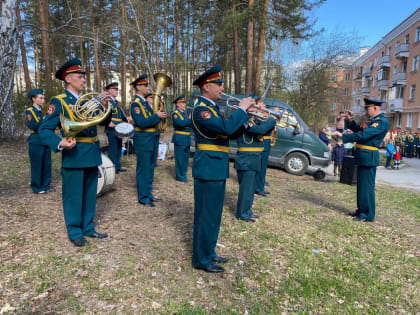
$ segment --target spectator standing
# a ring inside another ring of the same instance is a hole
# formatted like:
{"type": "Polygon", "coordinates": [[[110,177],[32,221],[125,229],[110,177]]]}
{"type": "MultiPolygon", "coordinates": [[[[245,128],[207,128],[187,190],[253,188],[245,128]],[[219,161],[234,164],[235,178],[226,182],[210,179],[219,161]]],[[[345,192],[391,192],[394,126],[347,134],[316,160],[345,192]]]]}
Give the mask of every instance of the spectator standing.
{"type": "Polygon", "coordinates": [[[342,133],[344,132],[345,124],[346,114],[345,116],[344,112],[340,112],[336,119],[336,130],[342,133]]]}
{"type": "Polygon", "coordinates": [[[396,151],[394,146],[391,140],[386,141],[388,142],[386,148],[386,155],[387,161],[386,159],[386,164],[385,168],[388,169],[392,168],[391,167],[391,162],[392,158],[396,151]]]}
{"type": "Polygon", "coordinates": [[[330,141],[327,135],[327,129],[324,127],[319,133],[319,137],[328,147],[330,150],[330,141]]]}
{"type": "Polygon", "coordinates": [[[396,167],[396,169],[399,169],[401,159],[401,155],[400,148],[398,145],[396,148],[396,151],[394,155],[394,167],[396,167]]]}
{"type": "Polygon", "coordinates": [[[332,152],[332,157],[331,159],[334,164],[334,176],[340,176],[343,162],[344,155],[346,154],[346,148],[344,147],[342,139],[339,139],[337,143],[332,152]]]}

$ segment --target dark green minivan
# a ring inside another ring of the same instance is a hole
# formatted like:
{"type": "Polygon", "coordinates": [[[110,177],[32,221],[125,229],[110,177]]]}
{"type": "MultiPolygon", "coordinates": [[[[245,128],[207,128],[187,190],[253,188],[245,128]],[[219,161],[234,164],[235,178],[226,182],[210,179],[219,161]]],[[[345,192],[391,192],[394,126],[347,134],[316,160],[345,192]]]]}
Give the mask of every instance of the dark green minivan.
{"type": "MultiPolygon", "coordinates": [[[[279,124],[282,127],[276,127],[277,138],[276,142],[272,146],[269,158],[269,166],[281,167],[291,174],[302,175],[307,171],[309,166],[317,168],[322,167],[327,167],[330,159],[328,147],[314,134],[296,112],[286,103],[275,99],[265,98],[264,102],[269,109],[279,108],[282,113],[282,118],[279,124]]],[[[232,95],[234,98],[230,98],[226,95],[216,103],[228,118],[232,109],[226,104],[235,105],[239,103],[235,98],[240,99],[244,98],[244,95],[232,95]]],[[[192,93],[188,108],[192,108],[199,93],[192,93]]],[[[236,155],[236,141],[230,141],[231,155],[236,155]]]]}

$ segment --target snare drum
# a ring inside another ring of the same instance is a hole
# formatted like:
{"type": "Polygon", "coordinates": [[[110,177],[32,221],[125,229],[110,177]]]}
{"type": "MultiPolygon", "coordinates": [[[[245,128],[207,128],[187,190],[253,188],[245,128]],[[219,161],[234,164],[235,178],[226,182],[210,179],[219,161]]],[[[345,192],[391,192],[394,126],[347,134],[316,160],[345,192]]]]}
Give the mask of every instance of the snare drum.
{"type": "Polygon", "coordinates": [[[106,155],[102,154],[101,155],[102,161],[102,165],[98,166],[98,176],[97,195],[100,195],[109,190],[113,188],[113,186],[115,179],[115,166],[112,162],[106,155]]]}
{"type": "Polygon", "coordinates": [[[134,133],[135,130],[133,125],[129,123],[123,122],[121,123],[120,123],[114,127],[114,131],[117,137],[122,138],[127,138],[131,137],[134,133]]]}

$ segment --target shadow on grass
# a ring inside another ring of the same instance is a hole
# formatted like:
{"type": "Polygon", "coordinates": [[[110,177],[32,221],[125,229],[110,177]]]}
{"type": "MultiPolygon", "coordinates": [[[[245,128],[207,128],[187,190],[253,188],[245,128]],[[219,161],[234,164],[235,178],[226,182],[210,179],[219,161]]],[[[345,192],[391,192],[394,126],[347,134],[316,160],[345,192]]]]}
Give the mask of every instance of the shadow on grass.
{"type": "Polygon", "coordinates": [[[304,192],[302,192],[294,196],[296,197],[294,198],[311,203],[315,205],[324,207],[325,208],[345,214],[349,212],[354,210],[353,208],[351,209],[335,202],[329,200],[321,199],[320,196],[312,193],[304,192]]]}

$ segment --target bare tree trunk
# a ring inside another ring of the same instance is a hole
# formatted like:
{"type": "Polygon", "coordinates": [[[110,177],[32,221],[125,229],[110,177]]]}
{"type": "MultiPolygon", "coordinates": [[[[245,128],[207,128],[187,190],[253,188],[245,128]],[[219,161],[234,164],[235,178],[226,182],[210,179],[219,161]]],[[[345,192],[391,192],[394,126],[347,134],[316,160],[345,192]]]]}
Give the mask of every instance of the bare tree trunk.
{"type": "MultiPolygon", "coordinates": [[[[19,39],[20,47],[22,62],[24,73],[25,89],[27,93],[30,92],[31,88],[31,83],[28,66],[26,52],[25,46],[24,45],[23,34],[20,34],[19,39]]],[[[20,25],[21,23],[20,12],[19,5],[16,6],[16,10],[17,24],[20,25]]]]}
{"type": "Polygon", "coordinates": [[[260,28],[258,44],[257,60],[256,69],[255,89],[255,93],[259,94],[260,92],[261,75],[262,71],[262,64],[264,53],[265,44],[266,22],[266,18],[268,10],[268,6],[269,0],[264,0],[263,17],[261,21],[260,22],[260,28]]]}
{"type": "Polygon", "coordinates": [[[125,109],[126,101],[126,82],[127,64],[127,60],[126,55],[128,54],[127,47],[128,38],[126,29],[127,25],[127,14],[125,4],[125,2],[122,2],[122,22],[123,28],[120,28],[121,47],[122,47],[123,54],[121,57],[121,75],[120,73],[121,80],[120,78],[121,84],[121,103],[124,109],[125,109]]]}
{"type": "Polygon", "coordinates": [[[39,48],[37,44],[36,43],[34,48],[35,60],[35,86],[39,86],[40,82],[40,69],[39,52],[39,48]]]}
{"type": "MultiPolygon", "coordinates": [[[[234,75],[235,85],[235,93],[237,94],[241,94],[241,72],[239,60],[239,40],[237,24],[233,23],[233,62],[235,77],[234,75]]],[[[233,13],[237,12],[236,11],[235,5],[233,5],[232,10],[233,13]]]]}
{"type": "MultiPolygon", "coordinates": [[[[254,27],[253,19],[251,18],[248,23],[248,31],[247,52],[247,60],[246,79],[245,94],[250,94],[252,90],[253,67],[253,52],[254,46],[253,48],[254,38],[254,27]]],[[[252,12],[254,1],[255,0],[249,0],[249,11],[252,12]]]]}
{"type": "Polygon", "coordinates": [[[95,90],[97,91],[100,89],[101,85],[101,74],[99,62],[98,43],[97,38],[98,40],[98,35],[96,31],[94,19],[93,6],[93,0],[89,1],[90,12],[90,16],[92,28],[92,32],[94,37],[93,43],[94,47],[95,67],[96,79],[95,90]]]}
{"type": "MultiPolygon", "coordinates": [[[[49,42],[48,35],[47,31],[41,31],[42,49],[45,66],[45,72],[46,94],[51,96],[53,87],[52,84],[52,75],[51,60],[49,42]]],[[[40,25],[42,28],[47,29],[49,28],[48,21],[48,3],[44,0],[38,0],[40,25]]]]}
{"type": "Polygon", "coordinates": [[[19,33],[16,27],[16,14],[17,0],[3,0],[1,5],[0,44],[0,129],[0,142],[10,140],[15,136],[16,130],[16,120],[14,112],[13,94],[14,82],[14,76],[16,65],[16,60],[18,55],[19,43],[19,33]]]}

